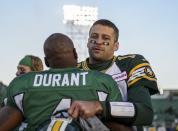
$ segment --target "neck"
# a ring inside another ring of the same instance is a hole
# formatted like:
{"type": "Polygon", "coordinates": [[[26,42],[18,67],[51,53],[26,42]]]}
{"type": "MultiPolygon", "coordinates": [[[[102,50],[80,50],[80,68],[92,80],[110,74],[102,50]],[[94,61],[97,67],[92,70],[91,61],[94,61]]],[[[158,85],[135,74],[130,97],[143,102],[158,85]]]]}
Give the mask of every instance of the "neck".
{"type": "Polygon", "coordinates": [[[105,70],[110,67],[115,60],[114,58],[109,60],[103,61],[98,61],[95,63],[90,63],[88,58],[86,61],[87,66],[86,64],[86,66],[90,69],[93,70],[91,69],[101,71],[105,70]]]}
{"type": "Polygon", "coordinates": [[[61,61],[60,62],[53,64],[50,65],[51,68],[70,68],[77,67],[77,63],[75,62],[70,61],[66,62],[65,60],[65,62],[61,61]]]}
{"type": "Polygon", "coordinates": [[[113,59],[113,57],[107,60],[104,60],[94,59],[90,57],[89,58],[89,62],[88,60],[89,64],[100,64],[104,63],[113,59]]]}

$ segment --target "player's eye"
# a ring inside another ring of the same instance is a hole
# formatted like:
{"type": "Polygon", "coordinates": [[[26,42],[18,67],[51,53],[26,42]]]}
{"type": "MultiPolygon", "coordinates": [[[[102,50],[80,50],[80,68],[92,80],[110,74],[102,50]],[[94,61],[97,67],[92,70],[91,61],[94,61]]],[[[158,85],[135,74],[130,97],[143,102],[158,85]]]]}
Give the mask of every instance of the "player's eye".
{"type": "Polygon", "coordinates": [[[89,40],[89,43],[94,44],[96,44],[96,40],[89,40]]]}
{"type": "Polygon", "coordinates": [[[99,37],[96,33],[92,33],[94,34],[91,34],[90,38],[95,39],[97,39],[99,37]]]}

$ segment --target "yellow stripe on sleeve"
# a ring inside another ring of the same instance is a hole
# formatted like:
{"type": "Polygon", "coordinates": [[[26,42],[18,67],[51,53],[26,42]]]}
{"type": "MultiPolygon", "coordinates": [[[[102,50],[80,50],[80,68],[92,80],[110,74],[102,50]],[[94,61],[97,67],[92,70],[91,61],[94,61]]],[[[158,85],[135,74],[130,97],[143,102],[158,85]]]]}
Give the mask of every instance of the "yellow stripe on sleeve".
{"type": "Polygon", "coordinates": [[[59,130],[61,127],[63,123],[63,121],[59,121],[59,120],[55,122],[52,128],[52,131],[59,131],[59,130]]]}
{"type": "Polygon", "coordinates": [[[129,76],[131,76],[133,72],[139,68],[146,66],[151,66],[147,63],[143,63],[141,64],[140,64],[135,67],[130,71],[129,76]]]}

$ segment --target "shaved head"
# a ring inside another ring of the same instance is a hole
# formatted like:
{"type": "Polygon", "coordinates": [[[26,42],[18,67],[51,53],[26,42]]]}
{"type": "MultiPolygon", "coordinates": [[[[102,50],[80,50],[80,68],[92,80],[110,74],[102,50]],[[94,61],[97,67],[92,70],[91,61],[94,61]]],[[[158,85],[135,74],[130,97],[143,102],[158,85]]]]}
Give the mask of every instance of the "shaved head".
{"type": "Polygon", "coordinates": [[[77,55],[75,50],[74,45],[71,39],[67,36],[63,34],[59,33],[55,33],[55,34],[50,35],[46,40],[44,44],[45,61],[47,65],[48,66],[54,68],[61,68],[73,66],[77,64],[77,55]]]}

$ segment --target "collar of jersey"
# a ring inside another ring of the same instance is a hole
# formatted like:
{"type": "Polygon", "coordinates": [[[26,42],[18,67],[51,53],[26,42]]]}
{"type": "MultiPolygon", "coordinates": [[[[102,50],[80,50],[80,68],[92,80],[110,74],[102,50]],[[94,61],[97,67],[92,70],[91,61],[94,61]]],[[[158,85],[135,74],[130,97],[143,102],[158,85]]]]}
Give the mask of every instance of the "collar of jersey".
{"type": "Polygon", "coordinates": [[[82,61],[82,66],[84,70],[97,70],[103,72],[104,72],[115,62],[116,58],[116,57],[115,55],[112,59],[98,64],[89,64],[89,58],[87,58],[83,63],[82,61]]]}
{"type": "Polygon", "coordinates": [[[65,71],[76,70],[80,70],[77,68],[74,67],[70,68],[51,68],[48,70],[53,72],[54,71],[65,71]]]}

